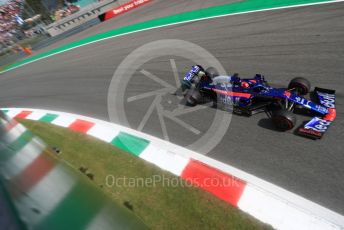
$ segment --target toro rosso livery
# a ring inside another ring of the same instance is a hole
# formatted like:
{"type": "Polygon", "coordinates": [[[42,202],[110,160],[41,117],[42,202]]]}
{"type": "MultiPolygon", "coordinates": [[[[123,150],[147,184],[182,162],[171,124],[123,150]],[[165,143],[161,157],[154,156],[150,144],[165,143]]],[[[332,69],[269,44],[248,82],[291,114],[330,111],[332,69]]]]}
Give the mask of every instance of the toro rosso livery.
{"type": "Polygon", "coordinates": [[[233,108],[233,112],[237,114],[249,116],[262,111],[266,112],[277,128],[282,131],[290,130],[295,126],[296,120],[294,113],[301,112],[314,116],[311,120],[303,124],[296,132],[301,135],[316,139],[320,139],[327,130],[336,117],[335,100],[335,91],[316,87],[313,93],[314,101],[306,98],[306,96],[310,91],[310,82],[304,78],[299,77],[291,80],[287,88],[275,88],[270,86],[262,75],[256,74],[253,78],[241,79],[236,73],[232,76],[220,76],[213,67],[204,70],[202,66],[196,65],[187,73],[181,83],[181,88],[186,99],[187,104],[191,106],[209,101],[213,101],[215,105],[221,104],[224,105],[229,105],[233,108]]]}

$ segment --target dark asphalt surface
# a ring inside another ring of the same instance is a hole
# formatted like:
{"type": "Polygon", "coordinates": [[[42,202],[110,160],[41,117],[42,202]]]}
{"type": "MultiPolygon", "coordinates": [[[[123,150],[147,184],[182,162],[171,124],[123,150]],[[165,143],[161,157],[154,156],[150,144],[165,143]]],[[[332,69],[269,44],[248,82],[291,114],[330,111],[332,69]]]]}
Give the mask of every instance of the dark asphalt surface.
{"type": "MultiPolygon", "coordinates": [[[[344,215],[344,179],[344,164],[343,103],[344,87],[342,82],[344,70],[344,2],[326,5],[304,7],[220,18],[146,31],[93,44],[48,58],[9,72],[0,76],[0,107],[29,107],[71,112],[108,120],[107,93],[112,76],[117,67],[130,52],[144,44],[161,39],[180,39],[195,43],[209,51],[219,59],[229,73],[238,72],[243,76],[251,76],[256,73],[263,73],[272,84],[286,86],[291,78],[298,76],[307,77],[313,85],[337,90],[337,119],[323,139],[317,142],[297,136],[291,132],[281,133],[274,130],[264,114],[249,118],[234,116],[227,132],[220,143],[207,155],[246,171],[340,213],[344,215]]],[[[169,60],[174,58],[181,77],[191,63],[181,58],[165,56],[153,60],[141,67],[172,84],[174,82],[169,60]]],[[[125,102],[125,106],[129,123],[133,128],[137,127],[152,101],[152,97],[129,103],[125,102]]],[[[196,127],[202,133],[207,131],[207,126],[214,116],[214,109],[207,108],[187,116],[183,115],[182,119],[196,127]]],[[[160,86],[137,73],[129,84],[125,95],[129,97],[155,89],[160,86]]],[[[193,134],[167,119],[166,124],[172,142],[185,146],[196,139],[193,134]]],[[[158,116],[154,113],[143,130],[157,136],[162,135],[158,116]]],[[[150,5],[150,12],[168,7],[169,1],[150,5]]],[[[168,106],[179,103],[166,94],[164,109],[169,110],[168,106]]],[[[135,12],[136,17],[142,13],[143,17],[148,17],[145,9],[135,12]]],[[[115,20],[110,20],[103,25],[108,29],[115,20]]],[[[298,117],[299,124],[308,118],[298,117]]],[[[93,29],[99,31],[104,29],[101,25],[93,29]]],[[[95,33],[90,29],[84,33],[95,33]]]]}

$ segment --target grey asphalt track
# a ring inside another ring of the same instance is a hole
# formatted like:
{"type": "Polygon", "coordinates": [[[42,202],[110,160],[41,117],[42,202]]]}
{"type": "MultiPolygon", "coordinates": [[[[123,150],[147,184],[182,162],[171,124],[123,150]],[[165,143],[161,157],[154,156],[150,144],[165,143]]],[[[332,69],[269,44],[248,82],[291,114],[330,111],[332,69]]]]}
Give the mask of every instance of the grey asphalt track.
{"type": "MultiPolygon", "coordinates": [[[[340,213],[344,215],[344,182],[343,178],[344,172],[344,141],[343,101],[344,89],[343,82],[344,64],[344,2],[326,5],[305,7],[219,18],[146,31],[96,43],[42,60],[4,74],[0,76],[0,107],[29,107],[71,112],[108,120],[107,101],[107,93],[113,73],[125,57],[135,49],[151,41],[162,39],[180,39],[195,43],[209,51],[219,59],[228,72],[238,72],[243,76],[251,76],[256,73],[264,73],[267,79],[273,84],[286,86],[291,78],[298,76],[307,77],[314,85],[337,90],[337,119],[322,141],[315,141],[296,136],[292,132],[284,133],[276,132],[263,113],[251,118],[234,116],[229,128],[221,142],[207,155],[246,171],[340,213]]],[[[144,69],[172,83],[173,76],[169,64],[170,56],[153,60],[144,65],[144,69]]],[[[135,129],[152,101],[148,98],[141,101],[125,104],[129,122],[135,129]]],[[[183,118],[204,133],[207,129],[207,122],[213,118],[214,109],[207,108],[183,118]]],[[[171,141],[178,144],[185,145],[194,139],[190,132],[168,121],[166,125],[170,128],[171,141]]],[[[126,96],[152,91],[154,84],[138,73],[135,80],[130,83],[126,96]]],[[[144,131],[157,136],[162,135],[158,116],[153,116],[148,122],[144,131]]],[[[175,57],[177,67],[181,77],[191,63],[175,57]]],[[[298,116],[299,124],[308,118],[298,116]]],[[[108,28],[114,19],[103,24],[108,28]]],[[[149,10],[154,11],[156,5],[152,4],[149,10]]],[[[101,26],[93,29],[99,31],[104,30],[101,26]]],[[[91,28],[84,33],[94,33],[91,28]]],[[[143,9],[143,18],[147,15],[143,9]]],[[[168,101],[173,100],[167,95],[168,101]]],[[[136,17],[140,14],[137,10],[136,17]]]]}

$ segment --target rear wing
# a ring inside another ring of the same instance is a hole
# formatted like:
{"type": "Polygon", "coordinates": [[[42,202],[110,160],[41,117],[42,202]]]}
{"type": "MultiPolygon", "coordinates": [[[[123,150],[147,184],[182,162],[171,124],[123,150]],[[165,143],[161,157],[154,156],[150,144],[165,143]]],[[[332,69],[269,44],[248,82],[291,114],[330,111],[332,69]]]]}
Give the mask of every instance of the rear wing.
{"type": "Polygon", "coordinates": [[[320,139],[328,129],[334,120],[336,116],[335,99],[335,90],[332,90],[320,88],[316,87],[314,91],[315,96],[317,97],[318,101],[319,104],[327,109],[327,114],[322,117],[315,117],[305,124],[304,125],[303,127],[299,128],[298,133],[303,136],[309,137],[315,139],[320,139]]]}

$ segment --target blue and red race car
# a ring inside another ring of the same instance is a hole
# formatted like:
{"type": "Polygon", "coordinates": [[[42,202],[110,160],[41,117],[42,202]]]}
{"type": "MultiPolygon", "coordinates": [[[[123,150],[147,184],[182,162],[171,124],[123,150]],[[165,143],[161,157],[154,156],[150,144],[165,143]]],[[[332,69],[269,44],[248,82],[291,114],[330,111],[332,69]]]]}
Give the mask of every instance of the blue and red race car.
{"type": "Polygon", "coordinates": [[[335,98],[335,91],[316,87],[311,95],[316,99],[312,100],[305,97],[310,93],[310,83],[307,79],[299,77],[292,79],[287,88],[277,88],[271,87],[262,75],[256,74],[253,78],[241,79],[236,73],[232,76],[220,76],[215,68],[211,67],[205,70],[200,65],[196,65],[187,73],[182,81],[182,90],[188,105],[193,106],[211,101],[216,105],[221,104],[226,104],[231,106],[235,114],[250,116],[260,112],[266,112],[273,122],[278,130],[285,131],[293,129],[296,123],[295,111],[304,112],[313,116],[311,120],[305,123],[298,129],[297,133],[314,139],[320,139],[327,130],[336,117],[335,98]]]}

